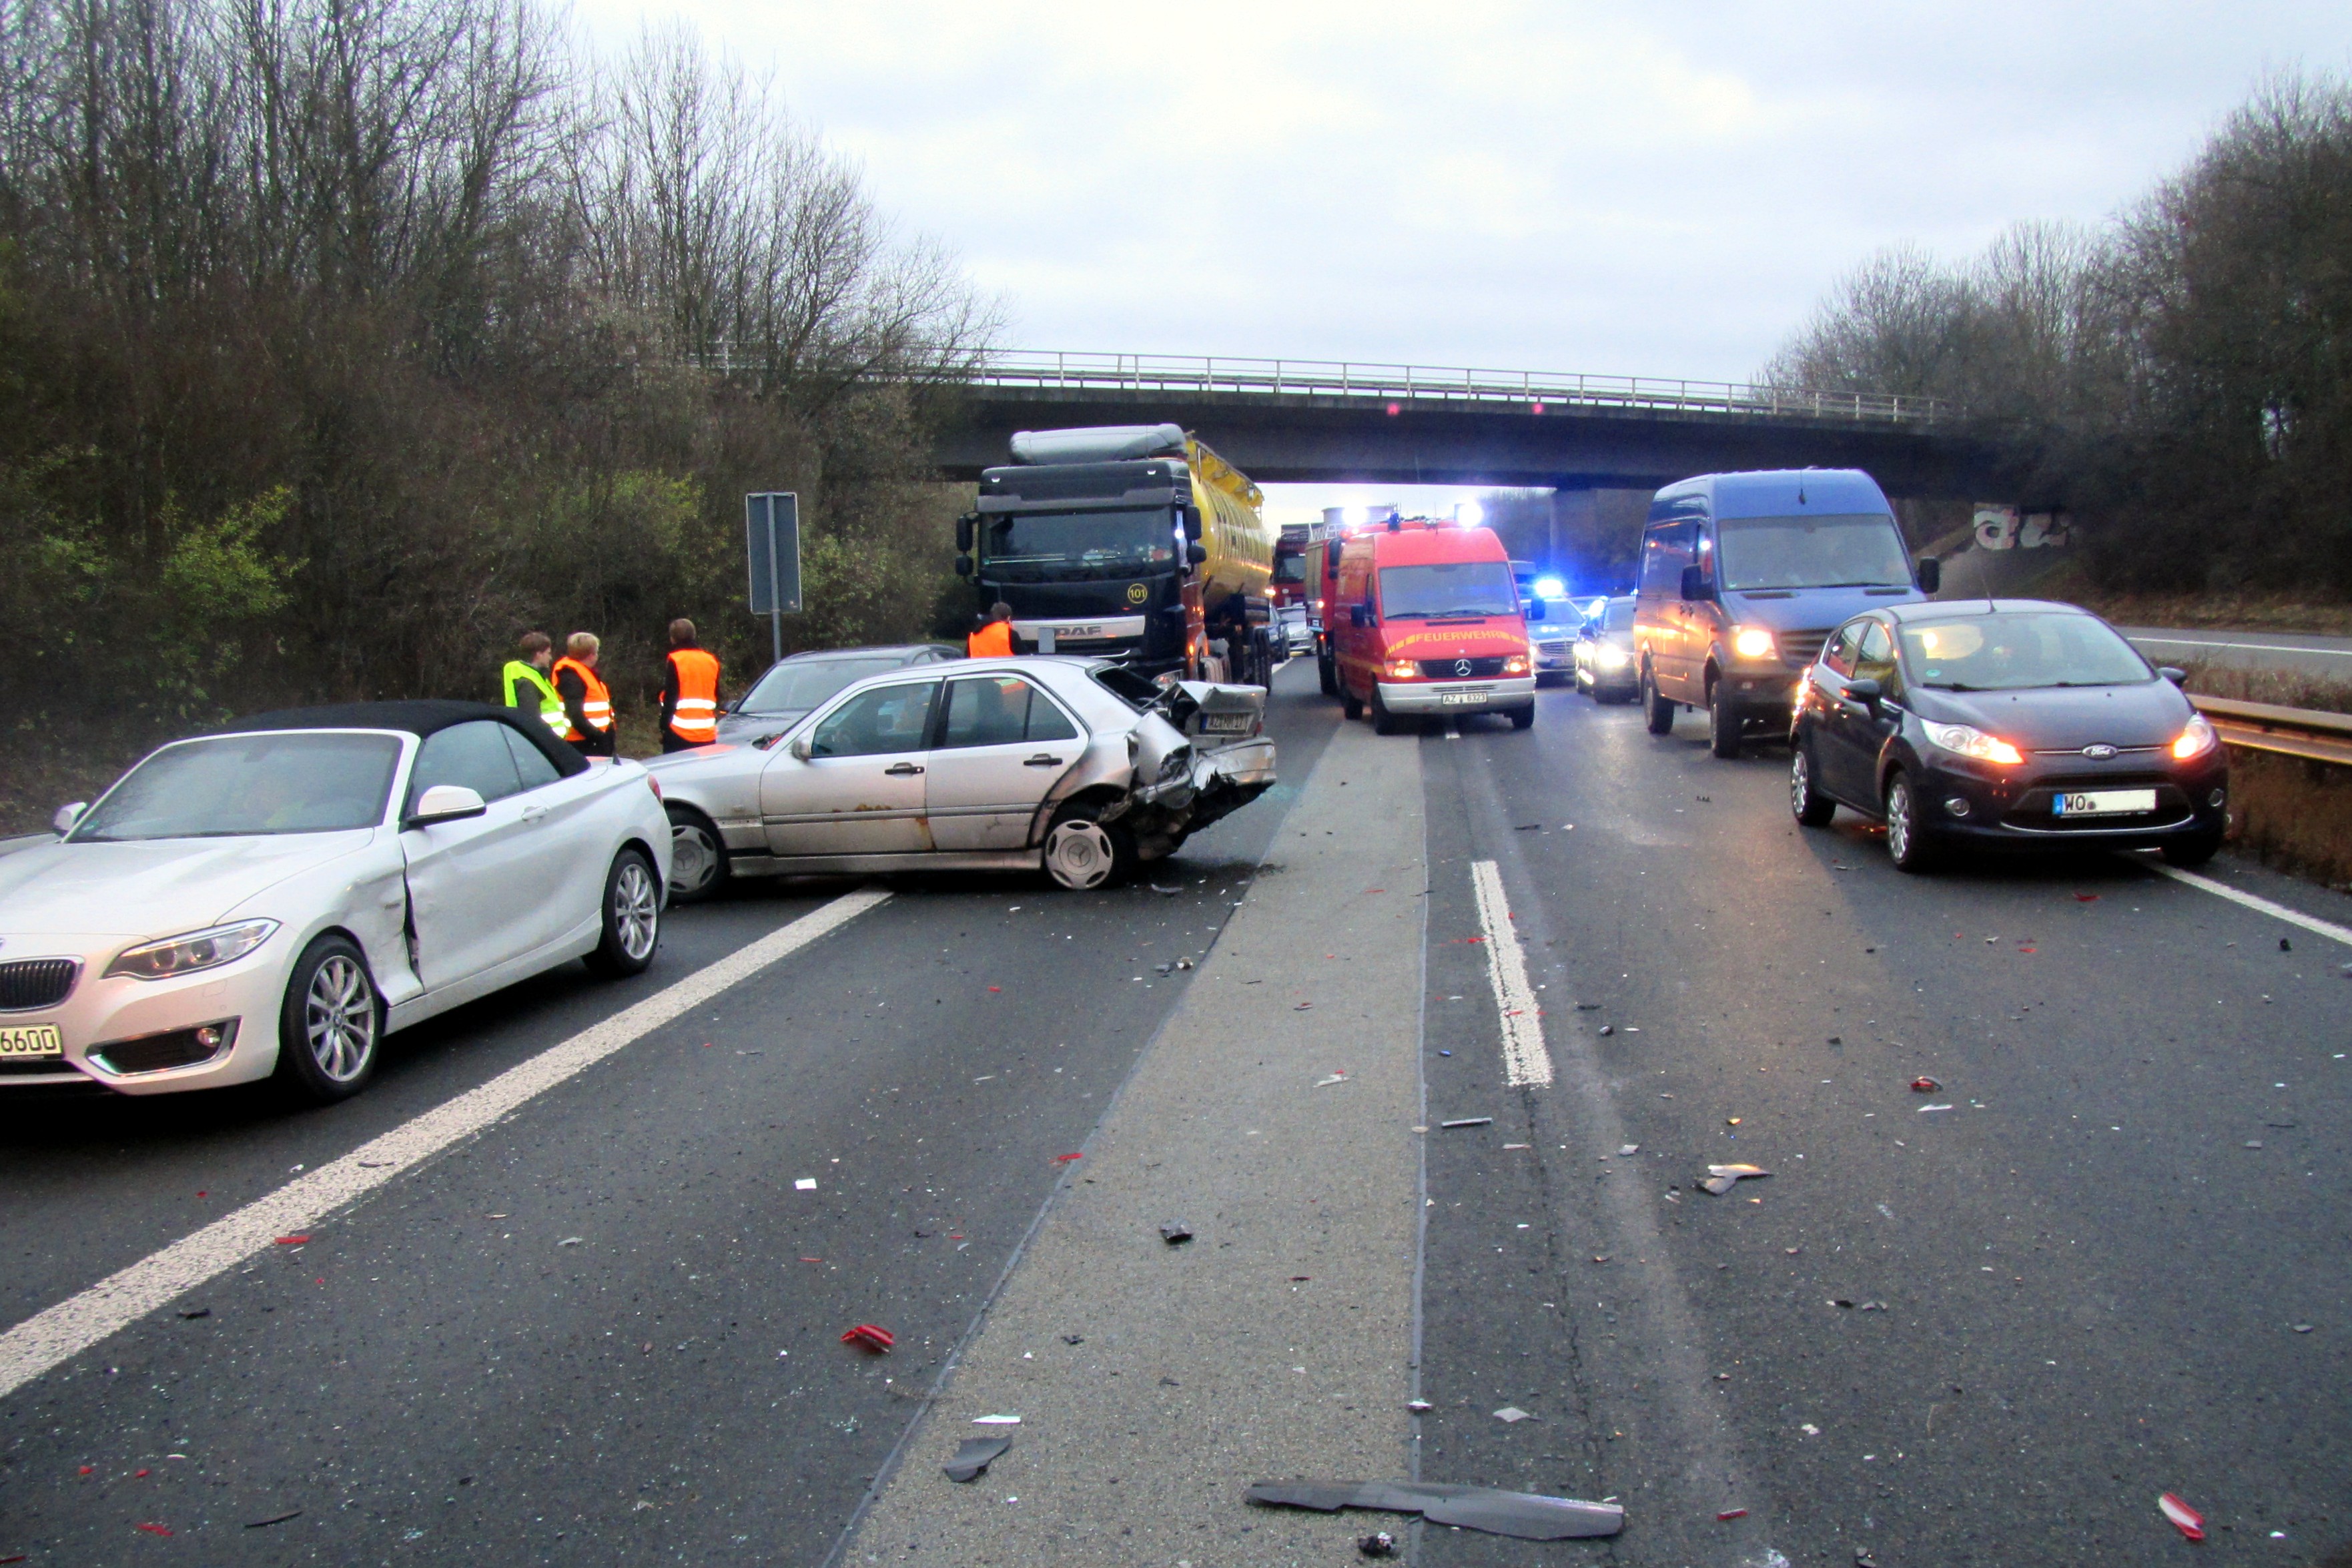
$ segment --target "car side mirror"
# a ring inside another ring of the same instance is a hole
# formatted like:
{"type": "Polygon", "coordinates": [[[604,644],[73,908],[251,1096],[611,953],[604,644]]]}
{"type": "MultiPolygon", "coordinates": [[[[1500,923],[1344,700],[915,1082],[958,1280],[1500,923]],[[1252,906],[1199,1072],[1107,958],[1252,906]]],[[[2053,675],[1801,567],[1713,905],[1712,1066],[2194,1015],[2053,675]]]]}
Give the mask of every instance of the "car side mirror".
{"type": "Polygon", "coordinates": [[[1370,605],[1360,604],[1349,606],[1349,619],[1351,626],[1358,628],[1369,628],[1374,624],[1370,605]]]}
{"type": "Polygon", "coordinates": [[[69,832],[87,809],[87,802],[76,802],[60,806],[54,815],[52,821],[55,830],[61,836],[69,832]]]}
{"type": "Polygon", "coordinates": [[[960,554],[955,558],[954,570],[958,576],[970,576],[973,569],[973,559],[968,554],[960,554]]]}
{"type": "Polygon", "coordinates": [[[1682,568],[1680,581],[1680,597],[1686,602],[1703,601],[1712,597],[1712,591],[1702,567],[1694,563],[1682,568]]]}
{"type": "Polygon", "coordinates": [[[805,731],[792,738],[786,749],[793,757],[803,762],[810,761],[813,755],[813,744],[810,733],[805,731]]]}
{"type": "Polygon", "coordinates": [[[1846,683],[1844,693],[1846,700],[1867,706],[1874,705],[1883,699],[1883,689],[1880,682],[1872,679],[1863,678],[1851,680],[1846,683]]]}
{"type": "Polygon", "coordinates": [[[486,814],[487,805],[478,792],[467,786],[452,784],[438,784],[427,788],[419,797],[414,810],[403,825],[404,830],[427,826],[445,822],[481,816],[486,814]]]}
{"type": "Polygon", "coordinates": [[[966,513],[957,519],[955,539],[958,552],[968,555],[972,551],[979,517],[977,513],[966,513]]]}
{"type": "MultiPolygon", "coordinates": [[[[2162,678],[2178,686],[2183,685],[2187,677],[2187,671],[2179,667],[2158,667],[2158,672],[2162,678]]],[[[65,809],[70,811],[78,808],[69,807],[65,809]]]]}
{"type": "Polygon", "coordinates": [[[1941,581],[1941,561],[1933,557],[1920,557],[1916,563],[1918,584],[1923,592],[1932,595],[1939,591],[1941,581]]]}
{"type": "Polygon", "coordinates": [[[1188,564],[1197,566],[1205,563],[1209,557],[1206,546],[1197,539],[1188,542],[1186,549],[1186,557],[1188,564]]]}

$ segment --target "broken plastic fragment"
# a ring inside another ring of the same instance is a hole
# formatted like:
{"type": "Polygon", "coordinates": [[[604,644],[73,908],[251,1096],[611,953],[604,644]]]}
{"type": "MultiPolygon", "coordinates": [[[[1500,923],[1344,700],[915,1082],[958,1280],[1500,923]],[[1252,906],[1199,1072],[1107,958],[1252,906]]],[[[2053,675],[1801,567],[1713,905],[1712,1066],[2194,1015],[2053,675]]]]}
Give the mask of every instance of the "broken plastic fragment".
{"type": "Polygon", "coordinates": [[[1395,1556],[1396,1539],[1388,1531],[1376,1531],[1359,1539],[1357,1543],[1360,1553],[1370,1558],[1384,1558],[1395,1556]]]}
{"type": "Polygon", "coordinates": [[[1493,1412],[1494,1416],[1507,1425],[1517,1423],[1533,1418],[1530,1414],[1515,1405],[1507,1405],[1493,1412]]]}
{"type": "Polygon", "coordinates": [[[894,1336],[887,1331],[877,1325],[868,1323],[855,1325],[841,1336],[841,1341],[877,1353],[887,1352],[895,1344],[894,1336]]]}
{"type": "Polygon", "coordinates": [[[250,1529],[262,1529],[290,1521],[301,1515],[304,1510],[297,1509],[247,1523],[244,1528],[250,1529]]]}
{"type": "Polygon", "coordinates": [[[1054,1157],[1054,1163],[1066,1164],[1078,1160],[1083,1157],[1081,1152],[1066,1152],[1054,1157]]]}
{"type": "Polygon", "coordinates": [[[1741,1179],[1770,1176],[1771,1173],[1751,1164],[1709,1164],[1709,1178],[1698,1184],[1710,1194],[1720,1195],[1730,1191],[1741,1179]]]}
{"type": "Polygon", "coordinates": [[[1294,1506],[1328,1512],[1353,1508],[1420,1514],[1433,1523],[1472,1529],[1523,1540],[1552,1540],[1614,1536],[1623,1528],[1624,1511],[1621,1506],[1483,1488],[1416,1482],[1296,1481],[1255,1483],[1246,1490],[1246,1500],[1260,1506],[1294,1506]]]}
{"type": "Polygon", "coordinates": [[[1425,1414],[1434,1406],[1427,1400],[1415,1398],[1408,1402],[1406,1407],[1411,1412],[1416,1414],[1425,1414]]]}
{"type": "Polygon", "coordinates": [[[1718,1521],[1727,1521],[1737,1520],[1747,1516],[1748,1510],[1743,1508],[1719,1510],[1716,1516],[1718,1521]]]}
{"type": "Polygon", "coordinates": [[[1343,1069],[1333,1073],[1317,1081],[1313,1087],[1326,1087],[1346,1083],[1349,1078],[1343,1069]]]}
{"type": "Polygon", "coordinates": [[[306,1234],[276,1237],[274,1244],[281,1246],[294,1246],[306,1245],[311,1237],[306,1234]]]}
{"type": "Polygon", "coordinates": [[[816,1189],[818,1184],[814,1178],[804,1177],[795,1179],[794,1185],[796,1191],[813,1191],[816,1189]]]}
{"type": "Polygon", "coordinates": [[[142,1522],[135,1525],[135,1530],[163,1537],[172,1537],[174,1532],[168,1527],[159,1523],[150,1522],[142,1522]]]}
{"type": "Polygon", "coordinates": [[[1914,1079],[1910,1086],[1914,1092],[1924,1093],[1931,1093],[1940,1091],[1944,1086],[1932,1077],[1923,1075],[1914,1079]]]}
{"type": "Polygon", "coordinates": [[[1011,1446],[1010,1438],[1000,1436],[975,1436],[964,1439],[950,1460],[943,1466],[943,1472],[950,1481],[968,1484],[977,1479],[993,1459],[1002,1456],[1011,1446]]]}
{"type": "Polygon", "coordinates": [[[1192,1239],[1192,1234],[1183,1221],[1178,1220],[1160,1225],[1160,1231],[1167,1245],[1174,1246],[1188,1242],[1192,1239]]]}
{"type": "Polygon", "coordinates": [[[1490,1125],[1494,1122],[1494,1118],[1489,1116],[1449,1120],[1441,1122],[1441,1129],[1454,1129],[1490,1125]]]}
{"type": "Polygon", "coordinates": [[[1949,1103],[1924,1105],[1916,1109],[1919,1114],[1953,1110],[1954,1106],[1949,1103]]]}
{"type": "Polygon", "coordinates": [[[978,1425],[1004,1426],[1013,1426],[1021,1424],[1022,1419],[1018,1415],[994,1414],[974,1418],[971,1424],[978,1425]]]}
{"type": "Polygon", "coordinates": [[[1603,1024],[1599,1028],[1598,1035],[1601,1037],[1609,1037],[1614,1034],[1614,1026],[1611,1024],[1603,1024]]]}
{"type": "Polygon", "coordinates": [[[2158,1504],[2165,1517],[2190,1542],[2200,1542],[2205,1539],[2204,1521],[2200,1514],[2174,1494],[2168,1492],[2159,1495],[2158,1504]]]}

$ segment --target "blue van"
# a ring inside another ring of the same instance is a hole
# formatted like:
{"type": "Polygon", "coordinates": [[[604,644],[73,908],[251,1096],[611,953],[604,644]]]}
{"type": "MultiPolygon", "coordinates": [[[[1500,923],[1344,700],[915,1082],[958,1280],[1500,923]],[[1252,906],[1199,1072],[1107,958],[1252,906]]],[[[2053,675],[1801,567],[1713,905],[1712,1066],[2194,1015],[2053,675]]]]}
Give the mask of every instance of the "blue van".
{"type": "Polygon", "coordinates": [[[1938,586],[1939,563],[1924,558],[1913,565],[1885,496],[1873,479],[1860,470],[1811,468],[1709,475],[1685,479],[1657,492],[1651,505],[1640,557],[1633,637],[1639,692],[1651,734],[1668,734],[1679,706],[1706,711],[1711,750],[1717,757],[1736,757],[1751,729],[1782,738],[1789,732],[1795,684],[1834,627],[1874,604],[1920,601],[1938,586]]]}

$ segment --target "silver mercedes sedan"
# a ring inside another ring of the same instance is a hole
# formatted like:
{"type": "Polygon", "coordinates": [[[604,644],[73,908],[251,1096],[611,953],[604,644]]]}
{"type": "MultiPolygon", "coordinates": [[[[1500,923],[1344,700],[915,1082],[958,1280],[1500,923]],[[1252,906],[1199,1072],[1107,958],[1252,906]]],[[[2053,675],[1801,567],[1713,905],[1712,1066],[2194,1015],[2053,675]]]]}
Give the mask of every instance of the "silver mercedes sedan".
{"type": "Polygon", "coordinates": [[[709,897],[733,877],[939,869],[1040,870],[1068,889],[1101,888],[1177,849],[1188,836],[1253,800],[1276,782],[1275,743],[1263,733],[1265,688],[1147,679],[1104,660],[1037,655],[891,671],[857,681],[764,745],[704,747],[652,760],[673,829],[669,892],[680,903],[709,897]]]}

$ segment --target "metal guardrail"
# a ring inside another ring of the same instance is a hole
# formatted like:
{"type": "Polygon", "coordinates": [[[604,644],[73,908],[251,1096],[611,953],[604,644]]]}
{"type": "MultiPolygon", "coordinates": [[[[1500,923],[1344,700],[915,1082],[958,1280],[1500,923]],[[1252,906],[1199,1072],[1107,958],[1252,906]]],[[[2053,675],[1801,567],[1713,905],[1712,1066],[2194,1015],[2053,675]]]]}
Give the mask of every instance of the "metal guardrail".
{"type": "Polygon", "coordinates": [[[2305,710],[2191,693],[2190,702],[2210,721],[2224,744],[2340,765],[2352,765],[2352,715],[2305,710]]]}
{"type": "Polygon", "coordinates": [[[1527,371],[1433,367],[1372,363],[996,350],[982,354],[969,384],[992,386],[1317,396],[1527,405],[1532,413],[1552,406],[1643,408],[1859,424],[1925,426],[1954,421],[1959,410],[1946,400],[1874,394],[1792,391],[1752,384],[1527,371]]]}

